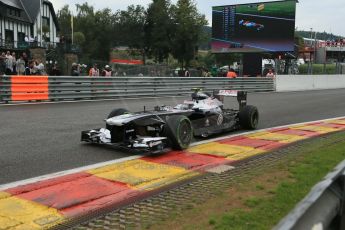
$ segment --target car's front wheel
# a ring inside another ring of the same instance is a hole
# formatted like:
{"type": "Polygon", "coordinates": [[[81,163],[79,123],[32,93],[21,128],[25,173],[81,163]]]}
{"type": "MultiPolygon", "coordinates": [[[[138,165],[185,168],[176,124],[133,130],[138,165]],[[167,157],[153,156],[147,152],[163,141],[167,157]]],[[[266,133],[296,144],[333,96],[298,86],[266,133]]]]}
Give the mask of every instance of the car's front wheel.
{"type": "Polygon", "coordinates": [[[192,140],[193,136],[193,130],[191,122],[186,116],[180,115],[175,115],[177,116],[172,116],[167,119],[165,127],[165,133],[170,143],[172,148],[178,150],[182,150],[188,148],[192,140]]]}

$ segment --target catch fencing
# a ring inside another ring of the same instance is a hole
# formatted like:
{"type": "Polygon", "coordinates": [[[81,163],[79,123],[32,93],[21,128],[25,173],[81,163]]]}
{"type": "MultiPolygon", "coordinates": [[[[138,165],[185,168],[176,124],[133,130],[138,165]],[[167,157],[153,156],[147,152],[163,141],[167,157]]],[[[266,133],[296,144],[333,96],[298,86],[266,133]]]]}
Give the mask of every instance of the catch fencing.
{"type": "Polygon", "coordinates": [[[275,90],[274,80],[270,78],[238,78],[234,79],[224,78],[165,77],[69,77],[27,76],[0,76],[0,101],[3,103],[9,103],[21,101],[33,101],[78,100],[113,99],[119,98],[144,97],[175,96],[187,95],[191,93],[191,88],[201,88],[206,92],[212,92],[219,89],[244,90],[250,92],[263,92],[275,90]]]}

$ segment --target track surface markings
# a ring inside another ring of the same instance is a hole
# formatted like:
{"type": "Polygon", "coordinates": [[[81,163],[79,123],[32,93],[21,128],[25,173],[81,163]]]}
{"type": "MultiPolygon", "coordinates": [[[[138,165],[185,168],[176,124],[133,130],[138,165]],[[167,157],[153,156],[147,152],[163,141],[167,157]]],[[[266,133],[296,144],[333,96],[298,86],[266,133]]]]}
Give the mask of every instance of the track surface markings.
{"type": "Polygon", "coordinates": [[[231,169],[234,162],[265,153],[272,150],[283,147],[295,142],[317,136],[338,131],[345,130],[345,117],[261,130],[244,134],[219,138],[193,145],[185,151],[173,151],[161,155],[147,156],[139,155],[115,161],[98,164],[42,177],[0,186],[0,229],[42,229],[56,225],[111,205],[121,205],[125,201],[130,201],[168,185],[206,173],[217,173],[231,169]]]}

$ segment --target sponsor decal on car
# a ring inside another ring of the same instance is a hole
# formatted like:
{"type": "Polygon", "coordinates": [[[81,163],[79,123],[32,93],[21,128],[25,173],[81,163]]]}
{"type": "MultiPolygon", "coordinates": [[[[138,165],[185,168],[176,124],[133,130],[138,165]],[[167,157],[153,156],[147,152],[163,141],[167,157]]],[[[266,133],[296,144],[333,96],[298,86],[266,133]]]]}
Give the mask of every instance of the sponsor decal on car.
{"type": "Polygon", "coordinates": [[[237,96],[238,92],[237,90],[219,90],[219,91],[218,95],[225,96],[237,96]]]}

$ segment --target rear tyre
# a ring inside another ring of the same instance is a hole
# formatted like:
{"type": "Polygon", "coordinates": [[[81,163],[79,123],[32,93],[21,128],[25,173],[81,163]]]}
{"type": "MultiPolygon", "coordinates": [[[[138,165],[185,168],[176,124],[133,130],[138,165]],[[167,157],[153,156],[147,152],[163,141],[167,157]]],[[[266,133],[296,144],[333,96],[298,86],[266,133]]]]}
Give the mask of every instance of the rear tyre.
{"type": "MultiPolygon", "coordinates": [[[[114,126],[106,124],[106,129],[108,129],[110,131],[111,135],[111,142],[115,143],[123,141],[124,135],[124,128],[123,126],[119,127],[120,126],[114,126]]],[[[121,108],[117,109],[115,109],[110,112],[107,118],[108,119],[117,116],[122,115],[128,113],[128,110],[121,108]]]]}
{"type": "Polygon", "coordinates": [[[240,125],[242,128],[252,130],[257,128],[259,119],[259,115],[258,110],[255,106],[247,105],[248,106],[244,106],[239,113],[239,117],[240,125]]]}
{"type": "Polygon", "coordinates": [[[193,136],[193,131],[191,121],[185,116],[181,115],[177,115],[175,116],[171,116],[166,122],[165,129],[165,133],[167,137],[170,142],[172,148],[178,150],[182,150],[188,148],[192,140],[193,136]]]}

